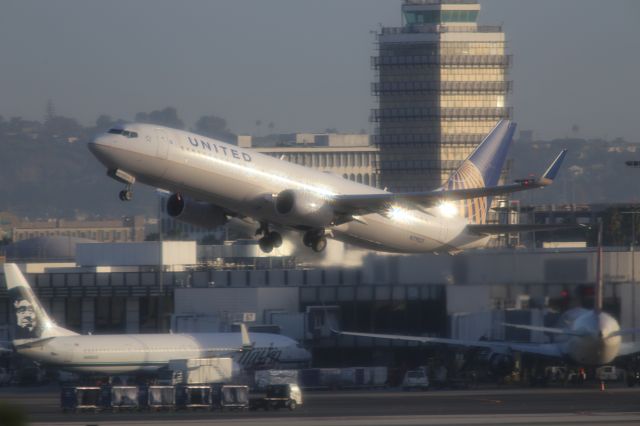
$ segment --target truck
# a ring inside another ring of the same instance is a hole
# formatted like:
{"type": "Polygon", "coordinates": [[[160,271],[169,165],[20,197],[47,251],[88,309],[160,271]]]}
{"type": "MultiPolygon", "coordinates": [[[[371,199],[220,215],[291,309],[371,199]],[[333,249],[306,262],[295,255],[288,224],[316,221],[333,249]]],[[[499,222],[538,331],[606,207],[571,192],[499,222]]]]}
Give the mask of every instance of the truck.
{"type": "Polygon", "coordinates": [[[410,390],[414,389],[421,390],[428,390],[430,383],[425,368],[421,368],[416,370],[410,370],[405,373],[402,385],[402,390],[410,390]]]}
{"type": "Polygon", "coordinates": [[[260,409],[267,410],[277,410],[281,408],[286,408],[292,411],[303,404],[302,393],[299,386],[296,384],[274,384],[267,386],[265,395],[260,397],[255,396],[251,398],[250,397],[249,406],[251,410],[256,410],[260,409]]]}

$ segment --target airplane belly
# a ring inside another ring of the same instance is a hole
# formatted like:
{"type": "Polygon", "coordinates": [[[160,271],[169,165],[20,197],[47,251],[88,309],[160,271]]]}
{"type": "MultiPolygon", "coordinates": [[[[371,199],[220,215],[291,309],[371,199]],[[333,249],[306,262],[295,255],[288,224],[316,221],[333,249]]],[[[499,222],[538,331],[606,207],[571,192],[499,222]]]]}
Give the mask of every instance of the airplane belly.
{"type": "Polygon", "coordinates": [[[446,250],[439,238],[439,228],[434,224],[419,226],[404,224],[395,224],[391,221],[379,215],[367,215],[362,218],[365,223],[354,221],[333,228],[336,239],[364,247],[382,251],[401,253],[422,252],[430,252],[442,249],[446,250]]]}

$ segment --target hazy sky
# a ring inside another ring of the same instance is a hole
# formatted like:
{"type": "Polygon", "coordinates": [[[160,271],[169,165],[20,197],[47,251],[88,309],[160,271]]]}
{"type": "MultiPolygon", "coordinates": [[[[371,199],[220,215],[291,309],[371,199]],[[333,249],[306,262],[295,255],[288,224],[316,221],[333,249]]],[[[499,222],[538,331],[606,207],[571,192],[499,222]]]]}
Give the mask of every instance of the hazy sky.
{"type": "MultiPolygon", "coordinates": [[[[3,1],[0,11],[0,115],[42,119],[47,99],[53,99],[59,114],[77,118],[86,125],[103,112],[118,118],[132,119],[135,113],[174,105],[189,126],[203,114],[215,114],[227,119],[232,130],[241,133],[255,132],[255,121],[274,122],[277,131],[321,131],[331,126],[343,131],[374,130],[367,118],[374,102],[369,90],[374,77],[369,58],[375,53],[374,35],[379,25],[399,26],[401,0],[209,0],[197,1],[135,0],[121,1],[3,1]]],[[[573,124],[580,126],[580,136],[613,138],[619,136],[640,142],[640,3],[632,0],[481,0],[480,23],[503,24],[515,62],[511,74],[516,88],[510,99],[521,129],[534,129],[537,136],[548,138],[568,135],[573,124]]]]}

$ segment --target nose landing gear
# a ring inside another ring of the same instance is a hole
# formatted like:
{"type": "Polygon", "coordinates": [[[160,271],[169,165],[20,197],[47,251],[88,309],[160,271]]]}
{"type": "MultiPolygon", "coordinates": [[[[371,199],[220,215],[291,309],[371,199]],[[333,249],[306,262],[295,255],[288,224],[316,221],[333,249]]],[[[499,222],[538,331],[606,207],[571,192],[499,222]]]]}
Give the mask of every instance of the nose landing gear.
{"type": "Polygon", "coordinates": [[[133,197],[132,185],[127,185],[125,189],[119,192],[119,197],[121,201],[131,201],[133,197]]]}
{"type": "Polygon", "coordinates": [[[123,201],[131,201],[133,197],[133,193],[131,189],[127,188],[127,189],[120,191],[119,196],[120,200],[123,201]]]}

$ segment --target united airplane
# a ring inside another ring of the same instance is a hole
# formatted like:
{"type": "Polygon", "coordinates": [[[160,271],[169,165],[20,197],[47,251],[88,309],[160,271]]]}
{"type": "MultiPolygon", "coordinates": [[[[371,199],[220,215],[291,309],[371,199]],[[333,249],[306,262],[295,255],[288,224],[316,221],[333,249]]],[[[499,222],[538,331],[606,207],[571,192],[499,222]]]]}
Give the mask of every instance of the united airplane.
{"type": "Polygon", "coordinates": [[[512,184],[497,185],[515,129],[515,124],[504,120],[499,122],[442,187],[433,191],[406,193],[394,193],[344,179],[336,175],[304,167],[196,134],[154,125],[136,123],[110,129],[89,144],[90,151],[107,167],[108,175],[126,185],[120,193],[121,200],[131,200],[132,186],[137,182],[172,192],[166,206],[168,214],[187,223],[211,228],[225,224],[231,219],[255,220],[260,248],[267,253],[282,244],[282,235],[276,229],[295,229],[303,234],[303,243],[318,253],[325,249],[328,237],[374,250],[399,253],[452,252],[484,246],[492,234],[542,229],[544,225],[503,225],[487,224],[487,213],[491,204],[491,197],[546,186],[552,183],[567,152],[563,150],[540,178],[519,180],[512,184]]]}
{"type": "Polygon", "coordinates": [[[295,367],[307,364],[310,360],[310,353],[286,336],[264,333],[248,333],[243,324],[239,333],[144,334],[92,335],[81,335],[56,325],[41,305],[19,268],[14,264],[4,264],[4,270],[10,302],[14,317],[13,346],[17,352],[38,362],[65,370],[84,373],[117,374],[136,372],[151,372],[167,366],[170,360],[231,356],[241,367],[252,368],[295,367]]]}

